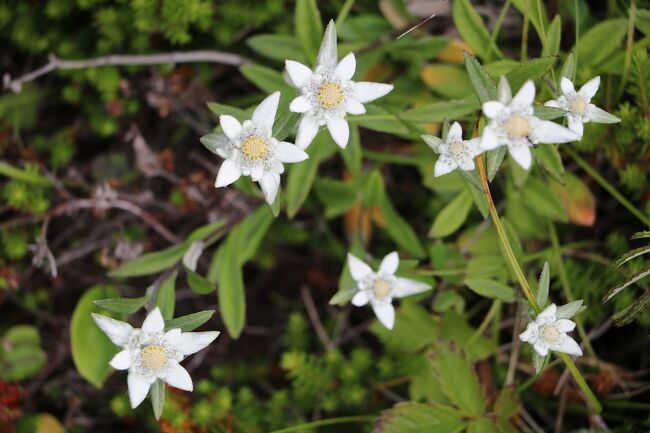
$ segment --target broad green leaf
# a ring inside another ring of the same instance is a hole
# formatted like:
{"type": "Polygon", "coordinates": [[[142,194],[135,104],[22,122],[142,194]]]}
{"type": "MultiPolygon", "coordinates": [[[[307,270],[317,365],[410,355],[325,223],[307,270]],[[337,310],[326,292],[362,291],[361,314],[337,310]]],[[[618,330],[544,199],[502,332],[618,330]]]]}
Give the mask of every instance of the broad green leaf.
{"type": "Polygon", "coordinates": [[[646,35],[646,36],[650,35],[650,9],[637,9],[636,14],[636,18],[635,25],[639,31],[646,35]]]}
{"type": "Polygon", "coordinates": [[[545,75],[553,66],[557,59],[554,55],[553,57],[537,58],[529,60],[526,62],[521,64],[505,75],[511,87],[514,95],[525,82],[529,80],[536,81],[545,75]]]}
{"type": "Polygon", "coordinates": [[[494,421],[490,419],[486,418],[479,418],[470,422],[466,431],[466,433],[501,433],[497,428],[494,421]]]}
{"type": "Polygon", "coordinates": [[[544,144],[532,149],[534,157],[539,161],[544,169],[556,180],[561,183],[564,183],[565,179],[564,180],[565,170],[559,152],[556,146],[552,144],[544,144]]]}
{"type": "Polygon", "coordinates": [[[475,57],[466,52],[464,54],[465,62],[465,66],[470,80],[476,92],[478,98],[481,104],[485,103],[485,102],[497,99],[497,89],[496,85],[488,75],[475,57]]]}
{"type": "Polygon", "coordinates": [[[556,15],[546,31],[546,41],[543,46],[542,53],[542,57],[547,57],[554,56],[558,55],[560,49],[561,35],[561,19],[560,15],[556,15]]]}
{"type": "Polygon", "coordinates": [[[347,18],[338,30],[338,35],[341,40],[353,42],[362,42],[371,43],[376,41],[383,35],[390,32],[392,28],[388,22],[380,15],[368,14],[364,14],[347,18]]]}
{"type": "Polygon", "coordinates": [[[420,76],[423,82],[432,90],[437,94],[446,99],[453,99],[465,97],[472,92],[472,83],[469,78],[464,72],[461,66],[457,65],[437,63],[439,64],[428,64],[423,66],[420,71],[420,76]]]}
{"type": "Polygon", "coordinates": [[[472,199],[474,203],[477,207],[483,218],[487,218],[489,214],[489,205],[486,197],[483,191],[476,188],[476,186],[472,183],[471,185],[468,181],[467,189],[471,195],[472,199]]]}
{"type": "MultiPolygon", "coordinates": [[[[474,362],[486,359],[495,353],[496,348],[491,339],[489,339],[481,335],[476,336],[476,329],[468,324],[466,318],[463,314],[452,311],[447,311],[440,320],[441,334],[438,341],[446,341],[463,348],[467,357],[470,362],[474,362]]],[[[447,350],[447,348],[436,347],[436,350],[447,350]]]]}
{"type": "Polygon", "coordinates": [[[386,223],[385,229],[390,237],[402,248],[407,251],[416,258],[423,258],[426,253],[416,233],[410,225],[397,212],[385,193],[384,195],[381,207],[381,211],[386,223]]]}
{"type": "Polygon", "coordinates": [[[114,286],[98,285],[87,290],[78,301],[72,316],[70,326],[71,352],[74,363],[80,375],[96,387],[101,388],[104,382],[112,372],[109,362],[119,350],[100,329],[92,318],[91,313],[96,313],[120,319],[121,317],[107,312],[94,305],[93,300],[106,299],[119,297],[119,291],[114,286]]]}
{"type": "Polygon", "coordinates": [[[170,320],[173,318],[174,314],[176,298],[175,293],[175,289],[177,272],[175,270],[169,277],[162,281],[157,293],[155,306],[159,307],[164,320],[170,320]]]}
{"type": "Polygon", "coordinates": [[[466,279],[463,283],[473,291],[481,296],[500,300],[509,303],[514,301],[514,290],[512,287],[495,280],[483,279],[466,279]]]}
{"type": "Polygon", "coordinates": [[[187,282],[191,289],[196,293],[203,295],[213,292],[216,288],[214,284],[206,278],[193,271],[186,267],[185,266],[185,270],[187,277],[187,282]]]}
{"type": "Polygon", "coordinates": [[[423,37],[413,38],[406,37],[387,43],[385,47],[386,52],[393,58],[400,61],[404,61],[410,64],[420,64],[435,58],[439,54],[449,45],[449,38],[441,36],[427,36],[423,37]]]}
{"type": "Polygon", "coordinates": [[[504,57],[499,49],[492,43],[490,34],[485,26],[481,17],[476,11],[469,0],[455,0],[452,4],[452,14],[455,26],[463,38],[472,48],[478,55],[486,60],[489,60],[495,57],[504,57]]]}
{"type": "Polygon", "coordinates": [[[134,313],[143,307],[149,298],[149,296],[142,296],[144,297],[132,298],[121,298],[102,299],[93,301],[93,304],[103,309],[118,313],[129,315],[134,313]]]}
{"type": "Polygon", "coordinates": [[[556,107],[536,106],[534,109],[534,115],[539,118],[543,120],[552,120],[557,119],[566,115],[567,111],[561,108],[556,107]]]}
{"type": "Polygon", "coordinates": [[[316,58],[323,35],[323,30],[321,17],[315,0],[296,0],[295,16],[296,36],[302,45],[303,51],[308,59],[313,62],[316,58]]]}
{"type": "Polygon", "coordinates": [[[344,305],[348,303],[354,296],[359,289],[356,287],[345,289],[340,290],[330,299],[329,304],[332,305],[344,305]]]}
{"type": "Polygon", "coordinates": [[[339,151],[342,158],[347,169],[356,176],[360,174],[362,159],[362,152],[360,136],[358,128],[354,126],[350,126],[350,138],[347,146],[345,149],[339,148],[339,151]]]}
{"type": "Polygon", "coordinates": [[[474,371],[466,356],[458,348],[441,346],[434,351],[430,351],[430,361],[436,375],[440,383],[442,390],[449,400],[462,411],[465,415],[473,417],[483,415],[486,398],[474,371]]]}
{"type": "Polygon", "coordinates": [[[396,405],[391,409],[383,411],[381,415],[376,422],[374,433],[455,433],[463,431],[467,427],[462,413],[446,406],[411,402],[404,402],[396,405]]]}
{"type": "Polygon", "coordinates": [[[396,115],[389,112],[383,108],[372,104],[365,104],[366,114],[348,117],[348,121],[352,127],[352,125],[358,125],[362,127],[376,131],[405,136],[409,136],[409,130],[405,123],[396,115]]]}
{"type": "Polygon", "coordinates": [[[452,234],[461,227],[467,218],[472,205],[472,198],[470,193],[467,189],[463,189],[437,216],[429,232],[429,237],[444,237],[452,234]]]}
{"type": "Polygon", "coordinates": [[[549,26],[545,3],[541,0],[513,0],[514,5],[523,16],[527,14],[541,41],[543,39],[544,29],[548,29],[549,26]]]}
{"type": "Polygon", "coordinates": [[[570,52],[563,64],[560,76],[558,79],[558,87],[560,81],[563,76],[573,81],[574,74],[575,70],[575,63],[574,52],[570,52]]]}
{"type": "Polygon", "coordinates": [[[204,147],[214,154],[219,155],[219,149],[226,148],[230,145],[229,140],[225,134],[211,133],[201,137],[200,140],[204,147]]]}
{"type": "Polygon", "coordinates": [[[379,170],[373,170],[367,174],[363,180],[360,188],[361,198],[361,204],[363,208],[368,209],[374,206],[380,206],[385,195],[385,191],[384,180],[379,170]]]}
{"type": "Polygon", "coordinates": [[[556,316],[557,319],[570,319],[584,309],[582,300],[577,300],[567,304],[557,307],[556,316]]]}
{"type": "Polygon", "coordinates": [[[118,268],[109,272],[109,276],[116,278],[143,276],[160,272],[170,268],[180,261],[190,245],[184,242],[161,251],[144,254],[143,255],[123,264],[118,268]]]}
{"type": "Polygon", "coordinates": [[[400,115],[400,118],[406,121],[418,123],[436,123],[451,119],[459,119],[481,108],[476,96],[473,95],[464,99],[430,103],[426,105],[408,110],[400,115]]]}
{"type": "Polygon", "coordinates": [[[538,305],[542,308],[546,305],[548,298],[550,278],[550,272],[548,262],[545,262],[541,273],[539,279],[536,297],[536,301],[538,305]]]}
{"type": "Polygon", "coordinates": [[[226,221],[224,220],[218,220],[199,227],[192,231],[186,239],[186,243],[189,244],[188,247],[194,242],[205,238],[210,235],[211,235],[224,226],[226,221]]]}
{"type": "Polygon", "coordinates": [[[245,77],[259,88],[266,93],[270,94],[276,91],[280,91],[282,95],[281,104],[287,101],[290,96],[295,94],[295,90],[286,83],[281,73],[273,69],[259,65],[245,65],[240,67],[240,71],[245,77]]]}
{"type": "Polygon", "coordinates": [[[173,329],[179,329],[183,332],[191,332],[198,328],[208,321],[214,314],[214,310],[205,310],[176,318],[166,321],[165,328],[166,331],[173,329]]]}
{"type": "Polygon", "coordinates": [[[564,206],[557,196],[542,182],[533,178],[529,178],[522,189],[521,195],[526,198],[525,204],[532,210],[541,216],[550,218],[556,221],[563,222],[568,222],[568,217],[564,206]]]}
{"type": "Polygon", "coordinates": [[[357,187],[354,183],[341,181],[327,178],[317,179],[315,185],[315,191],[319,199],[325,207],[325,218],[331,218],[339,216],[346,212],[349,208],[353,206],[357,199],[357,187]]]}
{"type": "Polygon", "coordinates": [[[308,58],[303,52],[301,42],[295,37],[287,35],[265,34],[251,36],[246,41],[247,45],[257,53],[265,57],[284,63],[285,60],[293,60],[305,64],[310,63],[308,58]]]}
{"type": "Polygon", "coordinates": [[[617,18],[599,22],[582,35],[580,36],[579,45],[574,48],[576,55],[578,65],[582,68],[594,68],[608,59],[618,50],[622,49],[622,43],[627,31],[627,26],[628,20],[625,18],[617,18]]]}
{"type": "Polygon", "coordinates": [[[285,140],[293,131],[296,127],[300,116],[298,113],[294,113],[288,110],[282,112],[277,115],[273,127],[273,137],[278,140],[281,141],[285,140]]]}
{"type": "Polygon", "coordinates": [[[162,379],[158,379],[150,386],[149,394],[155,419],[159,420],[162,414],[164,406],[165,398],[165,383],[162,379]]]}
{"type": "Polygon", "coordinates": [[[495,149],[488,151],[486,161],[488,181],[492,182],[502,164],[504,159],[507,152],[507,146],[500,146],[495,149]]]}
{"type": "Polygon", "coordinates": [[[440,336],[440,325],[432,315],[420,305],[408,302],[404,302],[397,311],[395,323],[393,330],[389,330],[384,327],[377,321],[371,325],[371,330],[381,341],[386,348],[392,352],[413,352],[422,349],[437,340],[440,336]]]}
{"type": "Polygon", "coordinates": [[[234,117],[241,122],[251,118],[252,113],[238,108],[214,102],[210,102],[207,104],[210,111],[217,116],[226,115],[230,115],[234,117]]]}
{"type": "Polygon", "coordinates": [[[0,380],[9,381],[21,381],[37,375],[47,364],[48,357],[41,346],[41,340],[38,329],[30,325],[17,325],[9,328],[4,336],[0,337],[0,380]]]}
{"type": "Polygon", "coordinates": [[[229,334],[233,339],[237,339],[241,333],[245,324],[246,304],[244,292],[243,272],[238,259],[239,250],[243,245],[238,241],[242,240],[229,237],[224,247],[224,256],[222,269],[219,275],[218,288],[218,296],[220,312],[229,334]]]}

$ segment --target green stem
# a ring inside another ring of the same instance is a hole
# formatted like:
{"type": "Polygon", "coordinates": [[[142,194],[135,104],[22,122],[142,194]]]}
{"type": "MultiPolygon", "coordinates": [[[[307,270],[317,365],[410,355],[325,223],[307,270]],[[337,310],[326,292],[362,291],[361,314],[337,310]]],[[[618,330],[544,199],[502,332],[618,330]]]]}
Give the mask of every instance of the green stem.
{"type": "Polygon", "coordinates": [[[311,422],[302,424],[295,426],[273,431],[269,433],[285,433],[296,432],[309,429],[316,427],[339,424],[354,423],[363,423],[372,421],[375,417],[373,416],[350,416],[344,417],[334,418],[311,422]]]}
{"type": "MultiPolygon", "coordinates": [[[[573,302],[575,298],[572,292],[568,276],[562,259],[562,255],[557,231],[553,222],[549,220],[548,224],[554,259],[556,268],[559,274],[565,297],[568,302],[573,302]]],[[[579,335],[587,351],[592,357],[597,358],[583,324],[582,317],[579,316],[574,318],[577,325],[579,335]]]]}
{"type": "Polygon", "coordinates": [[[520,60],[522,62],[526,61],[527,55],[528,34],[529,30],[530,14],[530,0],[526,0],[526,7],[524,17],[522,33],[521,49],[520,60]]]}
{"type": "Polygon", "coordinates": [[[506,0],[499,14],[492,33],[490,43],[485,57],[489,59],[494,47],[496,46],[496,40],[506,16],[511,4],[512,0],[506,0]]]}
{"type": "Polygon", "coordinates": [[[628,27],[626,48],[623,71],[618,93],[618,98],[620,98],[624,91],[629,74],[634,43],[634,38],[636,15],[636,0],[632,0],[629,11],[628,27]]]}
{"type": "Polygon", "coordinates": [[[579,156],[577,152],[567,145],[562,149],[588,174],[603,188],[622,205],[642,222],[647,226],[650,226],[650,218],[637,208],[630,202],[610,183],[604,178],[585,160],[579,156]]]}
{"type": "Polygon", "coordinates": [[[573,73],[571,79],[573,81],[577,75],[578,63],[578,57],[577,53],[579,45],[579,41],[580,37],[579,30],[580,25],[579,22],[579,11],[578,0],[574,0],[574,11],[575,33],[575,45],[574,66],[573,73]]]}
{"type": "MultiPolygon", "coordinates": [[[[513,252],[493,201],[490,190],[485,167],[481,154],[475,158],[476,160],[484,192],[487,200],[492,221],[497,231],[504,256],[512,269],[532,309],[537,313],[541,311],[540,307],[537,303],[534,295],[513,252]]],[[[590,406],[595,413],[600,413],[603,408],[570,357],[562,352],[558,354],[568,369],[590,406]]]]}
{"type": "Polygon", "coordinates": [[[470,347],[472,343],[484,333],[487,326],[491,323],[492,319],[500,308],[501,302],[498,300],[494,300],[488,312],[485,316],[483,320],[477,329],[473,334],[467,341],[465,344],[466,347],[470,347]]]}
{"type": "Polygon", "coordinates": [[[356,0],[347,0],[341,8],[337,17],[335,21],[336,27],[339,28],[347,17],[351,8],[356,0]]]}

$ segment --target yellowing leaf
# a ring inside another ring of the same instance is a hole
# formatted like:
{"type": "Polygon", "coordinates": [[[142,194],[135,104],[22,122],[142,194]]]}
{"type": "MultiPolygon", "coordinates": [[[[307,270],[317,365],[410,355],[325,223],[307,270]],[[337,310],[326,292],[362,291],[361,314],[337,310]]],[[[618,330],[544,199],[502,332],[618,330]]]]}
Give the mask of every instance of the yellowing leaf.
{"type": "Polygon", "coordinates": [[[566,173],[565,186],[557,182],[552,182],[549,187],[560,200],[564,206],[568,215],[569,221],[575,224],[585,226],[592,226],[596,220],[595,202],[595,198],[587,185],[578,177],[570,173],[566,173]]]}
{"type": "Polygon", "coordinates": [[[474,52],[470,46],[464,42],[460,40],[456,39],[451,39],[447,47],[436,57],[441,61],[449,63],[464,64],[464,51],[470,54],[474,54],[474,52]]]}
{"type": "Polygon", "coordinates": [[[421,78],[426,85],[437,93],[447,98],[453,99],[465,97],[473,91],[471,83],[464,69],[456,65],[435,64],[424,66],[420,72],[421,78]]]}
{"type": "Polygon", "coordinates": [[[61,424],[55,417],[50,414],[45,413],[38,416],[38,420],[35,431],[35,433],[65,433],[65,429],[61,424]]]}

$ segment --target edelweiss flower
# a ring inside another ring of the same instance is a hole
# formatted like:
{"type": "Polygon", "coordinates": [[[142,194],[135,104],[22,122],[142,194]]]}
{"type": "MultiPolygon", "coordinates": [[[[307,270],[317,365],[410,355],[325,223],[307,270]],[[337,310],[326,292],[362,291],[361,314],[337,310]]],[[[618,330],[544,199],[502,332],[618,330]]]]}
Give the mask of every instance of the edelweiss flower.
{"type": "Polygon", "coordinates": [[[527,81],[513,98],[511,94],[510,85],[505,77],[501,77],[499,84],[499,100],[485,102],[482,107],[484,113],[490,120],[482,133],[480,145],[480,150],[490,150],[503,145],[507,145],[509,153],[514,160],[525,169],[529,169],[532,161],[531,147],[539,143],[563,143],[577,140],[581,137],[576,133],[556,123],[539,119],[533,115],[533,103],[536,91],[533,81],[527,81]]]}
{"type": "Polygon", "coordinates": [[[157,307],[146,316],[141,329],[134,329],[130,324],[101,315],[93,313],[92,316],[98,326],[109,338],[116,345],[123,349],[110,361],[110,365],[117,370],[129,370],[127,381],[131,406],[134,410],[146,397],[152,384],[159,379],[174,387],[188,391],[193,391],[193,384],[188,372],[179,363],[187,356],[195,353],[206,347],[216,339],[219,333],[215,331],[205,332],[183,332],[179,329],[174,329],[164,332],[165,325],[160,309],[157,307]]]}
{"type": "Polygon", "coordinates": [[[366,112],[363,103],[370,102],[387,94],[393,89],[393,85],[370,82],[351,82],[356,68],[355,54],[351,53],[338,62],[336,28],[334,22],[330,20],[318,55],[315,71],[296,61],[286,60],[286,69],[292,85],[300,90],[301,94],[290,103],[290,111],[303,114],[298,127],[296,146],[305,149],[312,142],[321,125],[326,125],[334,141],[342,148],[346,148],[349,138],[349,128],[346,118],[346,114],[362,114],[366,112]]]}
{"type": "Polygon", "coordinates": [[[568,127],[581,136],[583,135],[584,123],[592,122],[601,123],[615,123],[620,122],[619,118],[597,107],[591,103],[591,100],[598,90],[600,82],[600,77],[598,76],[593,78],[586,83],[576,92],[573,83],[567,77],[562,77],[561,84],[562,95],[556,100],[546,101],[545,106],[561,108],[567,111],[566,116],[568,120],[568,127]]]}
{"type": "Polygon", "coordinates": [[[438,137],[427,135],[422,136],[425,142],[436,152],[440,154],[434,168],[434,176],[437,177],[441,176],[459,168],[465,171],[469,171],[475,169],[474,157],[481,153],[478,147],[481,138],[475,138],[468,140],[462,140],[462,130],[458,122],[454,122],[449,129],[445,143],[438,137]]]}
{"type": "Polygon", "coordinates": [[[284,170],[283,163],[301,162],[309,157],[306,153],[291,143],[276,140],[272,135],[272,129],[279,102],[280,92],[275,92],[260,103],[253,113],[251,120],[247,120],[242,124],[231,115],[220,115],[220,123],[228,140],[217,142],[216,152],[225,159],[216,178],[215,187],[223,187],[235,182],[242,175],[250,176],[252,180],[258,182],[268,203],[273,204],[280,185],[280,175],[284,170]]]}
{"type": "Polygon", "coordinates": [[[397,252],[390,252],[382,261],[378,272],[374,272],[371,267],[353,255],[348,253],[348,264],[351,275],[356,282],[359,290],[352,299],[352,304],[359,307],[370,303],[377,317],[386,328],[393,329],[395,313],[392,303],[393,298],[400,298],[425,291],[432,287],[428,284],[394,275],[399,265],[399,257],[397,252]]]}
{"type": "Polygon", "coordinates": [[[575,340],[566,334],[573,330],[576,325],[573,321],[566,319],[557,319],[556,315],[557,309],[556,304],[551,304],[545,310],[538,314],[537,318],[532,322],[528,324],[526,330],[519,335],[520,340],[531,344],[539,355],[546,356],[550,350],[558,352],[563,352],[571,355],[580,356],[583,354],[581,349],[575,340]]]}

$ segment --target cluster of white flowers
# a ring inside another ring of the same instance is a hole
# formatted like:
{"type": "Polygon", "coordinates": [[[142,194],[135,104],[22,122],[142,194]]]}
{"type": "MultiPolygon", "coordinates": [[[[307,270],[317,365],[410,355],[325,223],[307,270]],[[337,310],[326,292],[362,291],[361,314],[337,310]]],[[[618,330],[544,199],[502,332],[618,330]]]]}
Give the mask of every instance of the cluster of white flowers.
{"type": "Polygon", "coordinates": [[[561,81],[561,87],[563,94],[560,98],[546,102],[546,106],[564,109],[568,121],[569,129],[554,122],[538,118],[534,113],[533,105],[536,93],[535,83],[529,80],[521,87],[514,97],[509,83],[503,75],[499,80],[497,100],[485,102],[482,106],[483,113],[489,120],[480,137],[465,142],[462,138],[462,132],[459,125],[455,122],[450,129],[446,141],[430,135],[424,135],[422,139],[441,155],[435,165],[434,176],[441,176],[459,168],[468,172],[476,167],[471,159],[486,151],[502,146],[506,146],[511,157],[523,168],[528,170],[532,163],[531,147],[540,144],[565,143],[581,139],[583,131],[583,124],[589,122],[611,123],[620,122],[619,118],[610,114],[590,103],[598,88],[600,81],[599,77],[590,80],[577,93],[574,89],[573,83],[564,76],[561,81]]]}

